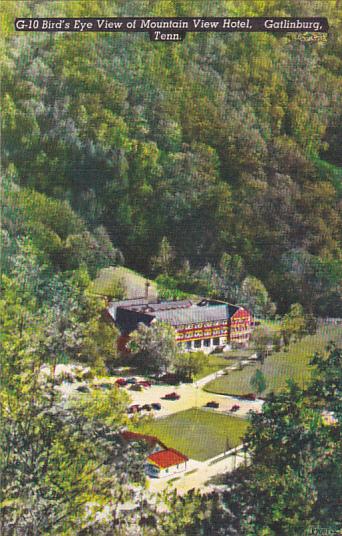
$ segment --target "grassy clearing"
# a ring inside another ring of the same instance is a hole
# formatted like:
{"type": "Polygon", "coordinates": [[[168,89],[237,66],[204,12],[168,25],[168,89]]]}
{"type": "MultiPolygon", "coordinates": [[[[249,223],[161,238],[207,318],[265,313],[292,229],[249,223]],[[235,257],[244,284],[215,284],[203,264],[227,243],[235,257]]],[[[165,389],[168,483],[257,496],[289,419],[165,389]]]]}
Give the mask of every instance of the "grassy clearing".
{"type": "MultiPolygon", "coordinates": [[[[110,295],[113,284],[118,283],[123,287],[125,294],[125,298],[131,299],[145,296],[145,284],[147,280],[141,275],[125,267],[110,267],[101,270],[98,276],[93,283],[93,289],[94,293],[105,296],[110,295]]],[[[157,298],[157,288],[154,282],[148,279],[150,284],[149,291],[149,296],[154,299],[157,298]]]]}
{"type": "Polygon", "coordinates": [[[279,331],[281,328],[281,324],[279,321],[271,320],[261,320],[261,326],[263,326],[267,328],[272,332],[279,331]]]}
{"type": "Polygon", "coordinates": [[[228,448],[232,448],[240,444],[248,425],[248,421],[218,413],[196,409],[190,409],[159,419],[141,424],[135,430],[139,432],[154,435],[156,436],[169,447],[174,448],[191,458],[199,461],[203,461],[224,452],[227,446],[228,440],[228,448]]]}
{"type": "Polygon", "coordinates": [[[194,376],[194,381],[198,380],[227,367],[235,363],[236,359],[232,356],[221,354],[212,354],[208,355],[206,364],[202,371],[198,374],[194,376]]]}
{"type": "Polygon", "coordinates": [[[232,371],[227,375],[214,380],[205,386],[205,390],[210,392],[222,394],[242,395],[251,392],[250,379],[255,371],[255,367],[259,366],[262,370],[266,378],[267,386],[265,393],[272,391],[278,391],[283,389],[286,385],[287,379],[291,378],[297,382],[303,387],[310,377],[311,373],[309,362],[314,352],[324,353],[327,344],[332,340],[338,343],[342,343],[342,326],[322,326],[315,335],[305,337],[301,341],[291,344],[288,352],[283,352],[275,353],[267,358],[262,366],[258,365],[246,367],[240,371],[232,371]]]}

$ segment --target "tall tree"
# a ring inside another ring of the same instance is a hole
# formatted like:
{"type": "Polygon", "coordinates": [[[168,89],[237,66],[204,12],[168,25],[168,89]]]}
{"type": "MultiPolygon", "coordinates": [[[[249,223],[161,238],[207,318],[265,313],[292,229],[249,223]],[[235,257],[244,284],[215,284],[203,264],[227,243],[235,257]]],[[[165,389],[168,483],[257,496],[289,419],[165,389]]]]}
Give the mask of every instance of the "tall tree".
{"type": "Polygon", "coordinates": [[[136,331],[131,334],[128,346],[131,352],[137,356],[137,364],[145,370],[154,373],[167,372],[173,365],[178,355],[179,350],[177,346],[174,328],[168,324],[156,322],[148,326],[141,323],[136,331]]]}

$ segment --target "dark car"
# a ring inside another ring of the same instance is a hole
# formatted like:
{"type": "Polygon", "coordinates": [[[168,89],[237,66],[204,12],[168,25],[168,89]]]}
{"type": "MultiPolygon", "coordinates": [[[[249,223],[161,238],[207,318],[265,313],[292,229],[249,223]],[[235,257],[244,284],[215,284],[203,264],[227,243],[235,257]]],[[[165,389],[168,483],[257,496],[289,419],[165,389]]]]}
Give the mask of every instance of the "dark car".
{"type": "Polygon", "coordinates": [[[140,381],[137,383],[143,387],[148,388],[152,386],[150,385],[152,385],[150,381],[144,380],[140,381]]]}
{"type": "Polygon", "coordinates": [[[170,393],[166,394],[163,398],[166,400],[178,400],[180,397],[180,395],[175,392],[170,393]]]}
{"type": "Polygon", "coordinates": [[[138,412],[141,411],[142,408],[141,407],[139,404],[135,404],[131,406],[128,409],[128,413],[132,414],[133,412],[133,414],[138,412]]]}
{"type": "Polygon", "coordinates": [[[205,407],[212,408],[217,408],[219,407],[219,403],[214,401],[209,401],[205,406],[205,407]]]}
{"type": "Polygon", "coordinates": [[[240,406],[235,404],[235,405],[232,406],[230,410],[230,412],[235,412],[239,410],[240,408],[240,406]]]}
{"type": "Polygon", "coordinates": [[[85,385],[81,385],[77,387],[76,390],[81,393],[89,393],[90,391],[89,387],[85,385]]]}
{"type": "Polygon", "coordinates": [[[127,385],[127,380],[123,378],[118,378],[115,383],[120,387],[127,385]]]}
{"type": "Polygon", "coordinates": [[[158,411],[161,410],[161,404],[159,403],[153,403],[151,404],[152,408],[153,409],[158,411]]]}
{"type": "Polygon", "coordinates": [[[253,401],[256,400],[256,395],[253,393],[249,393],[243,396],[244,399],[253,401]]]}
{"type": "Polygon", "coordinates": [[[136,384],[138,382],[137,378],[133,377],[129,377],[131,378],[127,378],[126,382],[128,383],[126,384],[136,384]]]}
{"type": "Polygon", "coordinates": [[[150,411],[152,410],[152,406],[149,404],[144,404],[141,409],[143,410],[150,411]]]}

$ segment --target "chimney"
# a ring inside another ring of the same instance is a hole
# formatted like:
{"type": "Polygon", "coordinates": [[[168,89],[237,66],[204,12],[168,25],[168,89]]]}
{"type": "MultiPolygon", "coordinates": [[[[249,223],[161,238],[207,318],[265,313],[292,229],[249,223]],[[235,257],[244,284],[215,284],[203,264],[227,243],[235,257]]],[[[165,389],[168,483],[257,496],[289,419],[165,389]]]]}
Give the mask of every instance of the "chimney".
{"type": "Polygon", "coordinates": [[[147,301],[148,303],[148,297],[150,284],[147,280],[145,283],[145,298],[147,301]]]}

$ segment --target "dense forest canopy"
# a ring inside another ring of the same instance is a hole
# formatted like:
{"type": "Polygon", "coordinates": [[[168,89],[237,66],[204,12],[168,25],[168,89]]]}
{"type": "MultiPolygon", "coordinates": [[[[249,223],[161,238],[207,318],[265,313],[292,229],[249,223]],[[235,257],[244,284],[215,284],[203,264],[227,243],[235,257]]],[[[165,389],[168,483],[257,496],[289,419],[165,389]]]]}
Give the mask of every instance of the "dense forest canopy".
{"type": "MultiPolygon", "coordinates": [[[[6,2],[3,16],[5,36],[1,54],[2,72],[3,127],[2,157],[4,173],[20,187],[22,200],[33,192],[70,204],[75,212],[72,236],[99,232],[122,252],[128,266],[150,275],[153,271],[153,261],[165,236],[173,249],[175,273],[187,260],[194,271],[208,264],[218,267],[224,253],[241,257],[247,273],[261,280],[282,312],[297,301],[321,314],[340,314],[338,303],[341,297],[341,174],[342,156],[339,142],[342,108],[340,14],[337,1],[298,2],[281,0],[244,2],[219,0],[211,2],[183,0],[147,1],[48,2],[44,1],[6,2]],[[14,16],[186,16],[190,14],[210,15],[328,16],[330,27],[328,43],[303,43],[293,34],[188,34],[182,44],[155,44],[144,34],[13,34],[14,16]]],[[[61,237],[55,238],[50,255],[59,255],[61,237]]]]}

